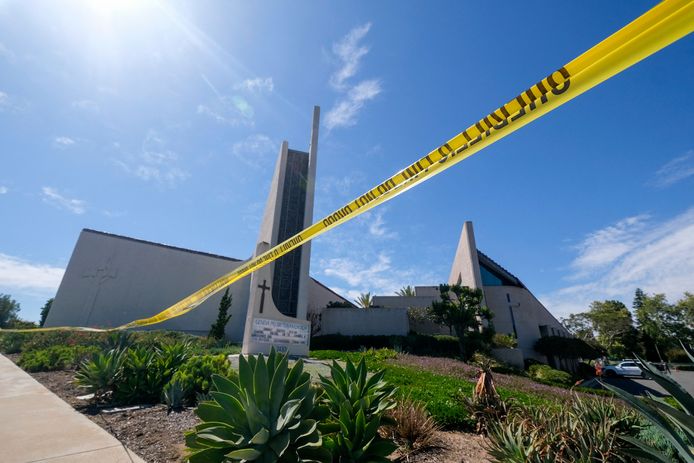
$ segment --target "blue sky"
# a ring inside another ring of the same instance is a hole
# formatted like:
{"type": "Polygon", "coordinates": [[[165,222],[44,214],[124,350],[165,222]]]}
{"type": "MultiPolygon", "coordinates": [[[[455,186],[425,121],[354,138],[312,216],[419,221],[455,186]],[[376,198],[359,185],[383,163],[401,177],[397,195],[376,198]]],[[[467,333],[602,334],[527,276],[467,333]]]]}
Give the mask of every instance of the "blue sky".
{"type": "MultiPolygon", "coordinates": [[[[312,105],[322,106],[315,218],[327,214],[422,155],[652,7],[656,1],[577,1],[548,9],[545,2],[510,2],[490,9],[488,2],[281,2],[114,0],[37,1],[0,0],[0,218],[0,290],[21,302],[23,318],[36,320],[43,301],[54,295],[81,228],[91,228],[245,259],[253,250],[277,152],[283,139],[296,149],[308,149],[312,105]]],[[[351,297],[366,291],[387,295],[403,285],[431,285],[446,281],[463,221],[473,220],[479,248],[513,272],[558,316],[585,309],[593,299],[615,298],[630,302],[636,286],[674,298],[694,289],[694,108],[694,41],[691,35],[444,173],[366,215],[314,241],[311,273],[329,286],[351,297]]]]}

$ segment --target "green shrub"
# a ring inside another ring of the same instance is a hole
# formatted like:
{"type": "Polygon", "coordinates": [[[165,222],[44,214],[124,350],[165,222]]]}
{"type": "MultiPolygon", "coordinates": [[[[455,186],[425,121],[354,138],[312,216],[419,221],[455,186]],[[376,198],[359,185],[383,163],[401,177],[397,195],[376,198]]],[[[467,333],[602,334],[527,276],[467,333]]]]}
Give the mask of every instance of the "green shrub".
{"type": "Polygon", "coordinates": [[[568,373],[560,370],[556,370],[547,365],[539,364],[531,365],[528,372],[530,377],[539,382],[552,385],[558,385],[568,387],[573,384],[572,376],[568,373]]]}
{"type": "Polygon", "coordinates": [[[23,352],[44,349],[54,346],[100,346],[108,335],[107,333],[80,331],[47,331],[49,332],[26,333],[26,338],[21,347],[23,352]]]}
{"type": "Polygon", "coordinates": [[[21,352],[23,343],[25,342],[28,337],[26,333],[2,333],[0,336],[0,353],[9,354],[13,354],[21,352]]]}
{"type": "Polygon", "coordinates": [[[497,333],[492,336],[492,343],[493,347],[500,348],[516,348],[518,344],[517,340],[514,335],[509,334],[505,334],[497,333]]]}
{"type": "Polygon", "coordinates": [[[548,356],[558,356],[564,358],[582,358],[587,359],[596,358],[606,353],[601,347],[587,342],[578,338],[569,338],[558,336],[546,336],[537,340],[534,346],[534,350],[548,356]]]}
{"type": "Polygon", "coordinates": [[[80,364],[83,360],[95,354],[99,349],[93,346],[88,347],[82,346],[67,347],[65,346],[54,346],[44,349],[27,351],[22,354],[19,360],[18,365],[25,370],[30,372],[63,370],[75,367],[80,364]]]}
{"type": "Polygon", "coordinates": [[[278,355],[273,348],[266,361],[264,355],[239,358],[239,380],[233,380],[217,375],[213,376],[213,388],[210,393],[212,400],[201,403],[195,412],[203,422],[185,434],[189,463],[211,463],[232,461],[291,462],[330,462],[330,453],[323,447],[317,421],[311,418],[315,407],[315,392],[310,386],[310,375],[303,371],[303,363],[299,360],[289,370],[287,357],[278,355]]]}
{"type": "Polygon", "coordinates": [[[311,348],[315,350],[326,350],[357,351],[363,349],[393,349],[400,352],[405,352],[416,355],[459,357],[459,345],[456,337],[443,335],[424,335],[412,333],[406,336],[348,336],[337,334],[311,337],[311,348]]]}
{"type": "Polygon", "coordinates": [[[190,403],[194,403],[197,395],[201,394],[203,395],[208,393],[212,384],[212,376],[216,374],[221,376],[233,378],[237,376],[225,355],[203,355],[189,358],[172,376],[171,381],[180,383],[186,391],[186,401],[190,403]]]}
{"type": "Polygon", "coordinates": [[[159,360],[158,352],[144,347],[134,347],[123,352],[124,357],[122,365],[121,379],[114,386],[114,397],[116,402],[124,404],[145,403],[157,403],[160,399],[163,387],[167,380],[162,377],[162,366],[159,360]]]}

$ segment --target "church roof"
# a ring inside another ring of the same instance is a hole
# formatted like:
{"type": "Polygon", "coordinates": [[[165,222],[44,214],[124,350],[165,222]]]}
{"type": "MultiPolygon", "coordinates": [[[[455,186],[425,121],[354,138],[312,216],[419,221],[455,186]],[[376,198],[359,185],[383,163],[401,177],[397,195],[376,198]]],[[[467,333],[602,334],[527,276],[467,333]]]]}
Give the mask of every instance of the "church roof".
{"type": "Polygon", "coordinates": [[[240,262],[242,260],[216,254],[198,251],[165,244],[144,240],[116,234],[84,228],[82,231],[125,240],[146,244],[160,247],[185,252],[200,255],[236,262],[240,262]]]}
{"type": "Polygon", "coordinates": [[[512,286],[516,286],[527,289],[523,283],[518,278],[495,261],[485,254],[478,249],[477,251],[478,255],[478,259],[481,266],[484,266],[504,279],[512,283],[512,286]]]}
{"type": "MultiPolygon", "coordinates": [[[[86,228],[81,231],[96,234],[121,239],[144,244],[156,246],[179,251],[215,258],[236,262],[240,262],[242,259],[238,259],[211,253],[203,252],[175,246],[149,241],[111,233],[86,228]]],[[[341,299],[349,302],[348,300],[331,289],[319,281],[312,277],[311,278],[312,280],[341,299]]]]}

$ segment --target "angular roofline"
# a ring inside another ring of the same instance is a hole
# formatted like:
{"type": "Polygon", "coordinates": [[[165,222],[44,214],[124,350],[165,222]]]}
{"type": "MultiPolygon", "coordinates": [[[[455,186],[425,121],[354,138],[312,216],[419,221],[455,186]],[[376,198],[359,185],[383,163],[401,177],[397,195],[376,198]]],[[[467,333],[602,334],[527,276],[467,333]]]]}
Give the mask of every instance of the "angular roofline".
{"type": "Polygon", "coordinates": [[[317,284],[330,292],[340,298],[344,301],[350,304],[354,307],[356,308],[356,305],[351,302],[350,300],[339,294],[327,286],[316,279],[312,277],[309,277],[317,284]]]}
{"type": "Polygon", "coordinates": [[[522,282],[522,281],[495,261],[478,249],[477,250],[478,256],[478,260],[484,261],[484,264],[492,268],[498,272],[502,274],[510,280],[516,282],[520,288],[528,289],[522,282]]]}
{"type": "Polygon", "coordinates": [[[216,254],[193,250],[189,249],[165,244],[144,240],[121,235],[85,228],[82,231],[115,238],[122,239],[134,242],[151,245],[174,250],[210,257],[236,262],[242,262],[242,260],[216,254]]]}
{"type": "MultiPolygon", "coordinates": [[[[81,231],[95,234],[121,239],[144,244],[152,245],[164,248],[210,257],[222,259],[235,262],[241,262],[242,260],[216,254],[198,251],[180,247],[154,242],[130,237],[96,230],[87,228],[85,228],[81,231]]],[[[312,277],[310,277],[313,281],[336,296],[349,303],[352,304],[347,298],[339,294],[316,279],[312,277]]]]}

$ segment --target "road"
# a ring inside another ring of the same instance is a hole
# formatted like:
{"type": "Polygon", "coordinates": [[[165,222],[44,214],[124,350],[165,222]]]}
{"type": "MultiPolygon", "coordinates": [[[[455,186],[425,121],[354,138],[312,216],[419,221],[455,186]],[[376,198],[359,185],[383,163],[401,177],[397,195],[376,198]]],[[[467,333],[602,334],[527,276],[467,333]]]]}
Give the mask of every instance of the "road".
{"type": "MultiPolygon", "coordinates": [[[[646,390],[656,396],[668,395],[666,391],[653,380],[634,377],[622,378],[618,377],[616,378],[604,378],[603,380],[609,384],[619,387],[635,395],[645,395],[646,390]]],[[[694,372],[686,371],[673,371],[672,376],[688,393],[694,396],[694,372]]]]}

